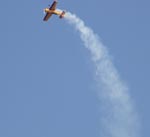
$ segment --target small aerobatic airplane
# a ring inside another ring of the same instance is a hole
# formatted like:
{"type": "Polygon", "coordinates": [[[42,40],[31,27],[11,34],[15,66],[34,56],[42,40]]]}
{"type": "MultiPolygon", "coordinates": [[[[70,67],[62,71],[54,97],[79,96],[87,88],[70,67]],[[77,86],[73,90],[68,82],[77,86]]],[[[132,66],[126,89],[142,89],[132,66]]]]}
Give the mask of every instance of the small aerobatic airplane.
{"type": "Polygon", "coordinates": [[[60,18],[63,18],[65,14],[65,11],[62,11],[56,10],[56,6],[58,2],[55,0],[51,6],[49,8],[45,8],[44,11],[46,14],[43,20],[43,21],[47,21],[52,15],[52,14],[59,15],[60,18]]]}

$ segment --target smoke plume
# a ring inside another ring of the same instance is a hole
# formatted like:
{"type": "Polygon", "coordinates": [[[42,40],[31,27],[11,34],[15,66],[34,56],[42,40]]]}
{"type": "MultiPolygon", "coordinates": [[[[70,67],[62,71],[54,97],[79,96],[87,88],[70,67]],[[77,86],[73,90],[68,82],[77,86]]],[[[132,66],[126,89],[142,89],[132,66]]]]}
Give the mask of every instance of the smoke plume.
{"type": "Polygon", "coordinates": [[[98,89],[98,94],[101,104],[101,113],[100,120],[101,128],[100,132],[101,136],[106,137],[138,137],[139,120],[138,119],[137,113],[134,106],[127,87],[122,81],[119,76],[117,71],[114,66],[111,60],[111,57],[109,56],[107,48],[103,45],[98,36],[93,31],[93,30],[86,26],[85,25],[83,21],[75,15],[68,12],[69,13],[66,13],[65,19],[76,28],[80,35],[81,40],[84,42],[84,46],[88,49],[91,54],[91,59],[95,68],[95,73],[98,89]]]}

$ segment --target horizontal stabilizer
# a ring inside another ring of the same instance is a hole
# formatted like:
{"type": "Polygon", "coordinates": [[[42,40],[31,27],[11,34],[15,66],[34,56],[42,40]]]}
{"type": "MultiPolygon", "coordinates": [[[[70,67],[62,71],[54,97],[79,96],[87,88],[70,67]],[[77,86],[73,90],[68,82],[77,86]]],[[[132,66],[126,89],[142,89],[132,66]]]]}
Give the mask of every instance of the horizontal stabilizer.
{"type": "Polygon", "coordinates": [[[63,10],[60,16],[60,18],[63,18],[66,12],[64,11],[63,10]]]}

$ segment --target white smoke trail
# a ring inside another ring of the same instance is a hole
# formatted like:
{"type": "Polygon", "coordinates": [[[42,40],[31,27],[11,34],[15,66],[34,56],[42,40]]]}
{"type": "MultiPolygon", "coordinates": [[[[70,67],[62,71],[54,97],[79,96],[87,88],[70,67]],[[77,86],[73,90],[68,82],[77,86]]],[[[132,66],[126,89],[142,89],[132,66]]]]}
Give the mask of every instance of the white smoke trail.
{"type": "Polygon", "coordinates": [[[94,63],[96,70],[96,78],[99,88],[100,88],[104,89],[98,92],[101,103],[102,101],[103,107],[101,121],[103,129],[101,132],[103,137],[138,137],[139,125],[139,120],[130,96],[129,97],[128,89],[120,79],[119,75],[114,66],[108,53],[107,49],[101,42],[98,37],[89,27],[85,26],[84,22],[79,18],[75,15],[72,14],[68,12],[65,17],[67,21],[71,24],[75,26],[75,28],[79,31],[81,39],[84,43],[85,47],[90,51],[93,63],[94,63]]]}

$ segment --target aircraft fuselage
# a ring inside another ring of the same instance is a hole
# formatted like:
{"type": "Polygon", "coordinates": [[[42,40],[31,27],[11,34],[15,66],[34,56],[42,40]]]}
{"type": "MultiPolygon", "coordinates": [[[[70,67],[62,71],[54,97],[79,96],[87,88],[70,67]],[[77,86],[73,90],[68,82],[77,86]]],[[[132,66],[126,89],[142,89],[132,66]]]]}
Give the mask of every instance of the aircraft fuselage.
{"type": "Polygon", "coordinates": [[[61,15],[62,12],[57,10],[51,10],[47,8],[45,10],[46,13],[51,13],[57,15],[61,15]]]}

